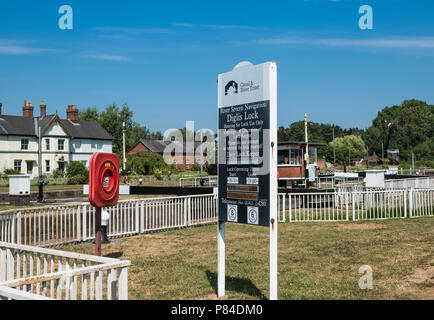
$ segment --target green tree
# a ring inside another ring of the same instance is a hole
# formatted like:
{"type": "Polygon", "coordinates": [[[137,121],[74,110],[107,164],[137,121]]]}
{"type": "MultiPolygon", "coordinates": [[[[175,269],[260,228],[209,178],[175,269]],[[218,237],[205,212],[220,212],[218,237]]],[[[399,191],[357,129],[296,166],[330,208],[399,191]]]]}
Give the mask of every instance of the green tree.
{"type": "Polygon", "coordinates": [[[390,147],[392,149],[399,149],[401,160],[405,160],[407,154],[412,152],[421,153],[422,159],[432,159],[433,142],[432,138],[434,135],[434,106],[430,105],[423,101],[413,99],[411,100],[404,100],[401,105],[386,107],[379,111],[371,126],[366,131],[362,136],[367,146],[369,154],[376,153],[381,155],[381,147],[382,143],[385,151],[390,147]],[[388,138],[391,132],[390,142],[388,138]]]}
{"type": "Polygon", "coordinates": [[[348,161],[348,159],[362,159],[366,152],[365,144],[360,136],[352,135],[347,135],[347,136],[335,138],[334,140],[329,143],[325,151],[326,157],[329,159],[333,159],[333,148],[335,149],[336,157],[336,161],[339,163],[343,163],[348,161]]]}
{"type": "Polygon", "coordinates": [[[99,122],[100,116],[100,115],[96,107],[91,108],[89,107],[85,109],[79,111],[79,118],[80,120],[91,121],[99,122]]]}
{"type": "Polygon", "coordinates": [[[139,139],[163,139],[163,134],[159,131],[155,132],[151,132],[146,126],[142,126],[138,123],[133,121],[133,113],[126,103],[119,109],[116,104],[112,104],[103,111],[99,113],[96,107],[83,109],[79,113],[79,120],[96,121],[108,132],[113,136],[113,152],[118,154],[119,156],[122,154],[123,138],[122,123],[125,122],[126,132],[126,148],[127,152],[139,139]]]}
{"type": "Polygon", "coordinates": [[[127,156],[127,169],[132,171],[134,173],[140,175],[150,175],[155,174],[161,172],[166,173],[170,169],[168,165],[164,162],[163,156],[155,153],[147,152],[140,152],[135,154],[127,156]]]}
{"type": "MultiPolygon", "coordinates": [[[[122,154],[123,138],[123,122],[125,122],[125,127],[127,131],[130,131],[133,125],[133,113],[126,104],[123,105],[121,109],[120,109],[114,104],[107,107],[100,115],[100,120],[99,122],[103,128],[113,136],[113,152],[118,154],[122,154]]],[[[128,149],[128,145],[126,148],[128,149]]]]}

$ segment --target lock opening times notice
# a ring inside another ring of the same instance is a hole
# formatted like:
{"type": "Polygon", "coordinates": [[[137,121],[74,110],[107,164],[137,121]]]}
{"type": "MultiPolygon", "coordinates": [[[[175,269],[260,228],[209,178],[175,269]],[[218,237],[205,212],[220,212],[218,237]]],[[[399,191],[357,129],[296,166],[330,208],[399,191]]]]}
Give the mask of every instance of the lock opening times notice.
{"type": "Polygon", "coordinates": [[[269,134],[270,117],[269,100],[219,108],[219,220],[224,221],[265,226],[269,226],[269,172],[259,170],[264,164],[264,160],[269,154],[268,148],[264,148],[265,134],[269,134]]]}

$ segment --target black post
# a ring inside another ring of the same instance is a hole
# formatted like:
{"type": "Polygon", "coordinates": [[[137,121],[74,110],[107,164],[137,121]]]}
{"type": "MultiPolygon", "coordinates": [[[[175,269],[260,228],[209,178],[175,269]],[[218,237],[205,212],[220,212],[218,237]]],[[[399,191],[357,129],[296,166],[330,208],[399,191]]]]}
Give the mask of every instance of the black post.
{"type": "Polygon", "coordinates": [[[38,202],[41,203],[43,202],[43,183],[40,178],[38,185],[38,202]]]}

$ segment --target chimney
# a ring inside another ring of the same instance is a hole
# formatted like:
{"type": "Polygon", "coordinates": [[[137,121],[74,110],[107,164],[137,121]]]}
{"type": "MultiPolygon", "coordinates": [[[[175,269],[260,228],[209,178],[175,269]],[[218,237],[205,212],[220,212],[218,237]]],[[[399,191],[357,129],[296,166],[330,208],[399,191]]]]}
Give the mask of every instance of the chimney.
{"type": "Polygon", "coordinates": [[[77,105],[69,105],[66,112],[67,114],[67,119],[73,122],[79,122],[78,113],[79,113],[77,105]]]}
{"type": "Polygon", "coordinates": [[[33,117],[33,107],[31,102],[26,102],[28,101],[24,100],[24,105],[22,109],[23,109],[23,117],[33,117]]]}
{"type": "Polygon", "coordinates": [[[40,117],[42,117],[46,116],[46,105],[44,101],[43,99],[40,105],[40,117]]]}
{"type": "Polygon", "coordinates": [[[0,101],[0,117],[2,117],[2,104],[0,101]]]}

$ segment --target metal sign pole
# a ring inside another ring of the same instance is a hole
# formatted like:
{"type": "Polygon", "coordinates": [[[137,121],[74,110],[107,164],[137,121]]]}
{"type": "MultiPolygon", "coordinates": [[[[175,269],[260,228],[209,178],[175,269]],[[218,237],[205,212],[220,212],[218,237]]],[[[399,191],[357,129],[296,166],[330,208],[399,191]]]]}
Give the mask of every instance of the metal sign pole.
{"type": "Polygon", "coordinates": [[[277,141],[277,65],[274,64],[270,66],[270,77],[268,85],[269,85],[270,97],[270,136],[271,146],[269,155],[270,171],[270,300],[278,300],[278,277],[277,279],[278,271],[278,210],[277,206],[278,196],[278,179],[277,156],[277,148],[278,150],[277,141]]]}
{"type": "Polygon", "coordinates": [[[278,300],[278,288],[277,273],[278,251],[277,245],[278,233],[277,226],[278,228],[278,223],[272,217],[271,221],[270,232],[270,300],[278,300]]]}
{"type": "Polygon", "coordinates": [[[226,296],[225,295],[225,222],[220,222],[219,220],[218,225],[218,297],[226,296]]]}

